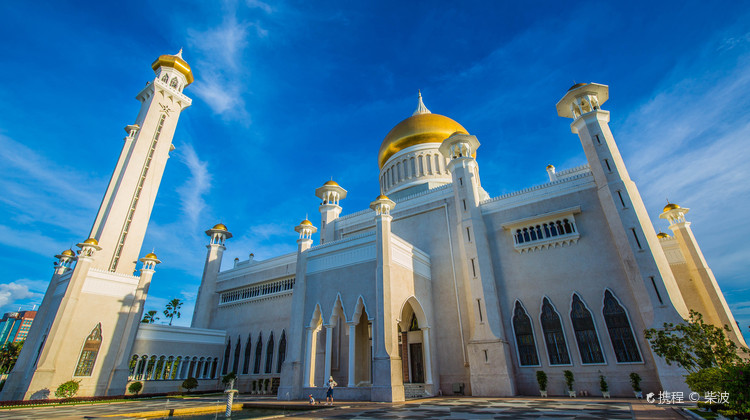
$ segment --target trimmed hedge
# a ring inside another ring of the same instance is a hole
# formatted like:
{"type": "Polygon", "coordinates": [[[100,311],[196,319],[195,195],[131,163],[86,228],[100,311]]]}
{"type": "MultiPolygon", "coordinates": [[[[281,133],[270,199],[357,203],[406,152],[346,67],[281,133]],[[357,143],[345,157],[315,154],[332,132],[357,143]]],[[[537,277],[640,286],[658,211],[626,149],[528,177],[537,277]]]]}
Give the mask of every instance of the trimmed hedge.
{"type": "MultiPolygon", "coordinates": [[[[186,392],[179,392],[156,393],[133,395],[129,394],[125,395],[97,396],[85,397],[75,397],[67,399],[46,399],[24,400],[0,401],[0,408],[17,407],[44,405],[69,404],[73,404],[81,402],[116,401],[121,400],[142,399],[164,397],[188,395],[186,392]]],[[[208,394],[222,392],[221,389],[190,392],[190,396],[202,394],[208,394]]]]}

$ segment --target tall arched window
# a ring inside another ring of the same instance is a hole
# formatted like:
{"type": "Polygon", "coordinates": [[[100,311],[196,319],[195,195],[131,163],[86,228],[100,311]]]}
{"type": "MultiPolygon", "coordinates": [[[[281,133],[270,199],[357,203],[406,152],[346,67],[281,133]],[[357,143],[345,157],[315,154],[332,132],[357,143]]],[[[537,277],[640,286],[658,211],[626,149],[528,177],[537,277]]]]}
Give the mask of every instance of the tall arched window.
{"type": "Polygon", "coordinates": [[[176,88],[178,84],[178,81],[176,77],[174,78],[173,78],[170,84],[171,87],[176,88]]]}
{"type": "Polygon", "coordinates": [[[517,348],[521,366],[535,366],[539,365],[538,355],[537,354],[531,321],[520,303],[516,300],[513,319],[513,327],[515,334],[517,348]]]}
{"type": "Polygon", "coordinates": [[[236,373],[239,372],[239,364],[241,348],[241,340],[239,334],[238,336],[238,340],[235,349],[232,372],[236,373]]]}
{"type": "Polygon", "coordinates": [[[91,376],[93,369],[102,341],[101,325],[99,322],[87,337],[80,355],[75,371],[74,376],[91,376]]]}
{"type": "Polygon", "coordinates": [[[551,365],[570,364],[570,360],[567,348],[559,315],[557,313],[547,298],[544,298],[542,307],[541,322],[550,363],[551,365]]]}
{"type": "Polygon", "coordinates": [[[255,359],[253,373],[256,374],[260,373],[261,362],[262,354],[262,333],[260,333],[256,345],[255,359]]]}
{"type": "Polygon", "coordinates": [[[229,338],[225,349],[222,370],[222,375],[226,375],[228,372],[228,366],[230,362],[229,357],[230,357],[231,349],[231,338],[229,338]]]}
{"type": "Polygon", "coordinates": [[[166,74],[164,74],[164,75],[161,80],[163,81],[161,82],[167,83],[169,80],[169,76],[166,74]]]}
{"type": "Polygon", "coordinates": [[[274,339],[272,331],[268,341],[266,352],[266,356],[265,373],[272,373],[273,361],[274,339]]]}
{"type": "Polygon", "coordinates": [[[249,373],[251,357],[251,348],[252,350],[251,341],[251,334],[249,334],[248,337],[245,349],[243,364],[242,374],[247,374],[249,373]]]}
{"type": "Polygon", "coordinates": [[[282,331],[282,337],[281,337],[278,350],[277,365],[276,373],[281,373],[281,369],[284,361],[285,361],[286,346],[286,342],[285,331],[282,331]]]}
{"type": "Polygon", "coordinates": [[[641,357],[625,310],[609,290],[605,290],[604,299],[603,315],[607,326],[614,351],[618,362],[622,363],[633,362],[641,362],[641,357]]]}
{"type": "Polygon", "coordinates": [[[573,295],[570,315],[573,328],[575,332],[576,340],[581,358],[582,364],[599,363],[605,363],[591,313],[586,307],[577,294],[573,295]]]}

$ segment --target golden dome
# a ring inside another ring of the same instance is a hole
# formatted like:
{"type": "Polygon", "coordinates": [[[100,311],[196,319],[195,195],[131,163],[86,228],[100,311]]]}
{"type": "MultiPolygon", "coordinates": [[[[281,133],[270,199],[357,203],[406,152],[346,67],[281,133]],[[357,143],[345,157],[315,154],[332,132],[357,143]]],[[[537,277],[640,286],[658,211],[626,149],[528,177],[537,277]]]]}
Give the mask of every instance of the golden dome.
{"type": "Polygon", "coordinates": [[[570,91],[579,88],[579,87],[587,85],[589,83],[576,83],[567,90],[570,91]]]}
{"type": "Polygon", "coordinates": [[[324,183],[324,186],[338,186],[340,185],[336,182],[332,180],[331,180],[324,183]]]}
{"type": "Polygon", "coordinates": [[[66,256],[73,256],[75,255],[73,251],[71,249],[67,249],[61,253],[61,255],[66,256]]]}
{"type": "Polygon", "coordinates": [[[378,155],[378,164],[381,169],[389,158],[398,152],[408,147],[419,144],[430,143],[435,143],[438,145],[452,134],[458,132],[468,134],[467,130],[457,122],[450,118],[438,114],[426,113],[421,113],[410,117],[402,121],[398,124],[387,134],[382,143],[378,155]]]}
{"type": "Polygon", "coordinates": [[[226,226],[224,224],[220,223],[218,224],[217,224],[211,229],[214,230],[219,230],[226,231],[228,230],[226,226]]]}
{"type": "Polygon", "coordinates": [[[193,74],[190,67],[186,61],[182,57],[182,49],[175,55],[161,55],[157,60],[152,63],[152,68],[155,72],[160,67],[170,67],[175,69],[181,73],[186,77],[188,85],[194,82],[193,74]]]}
{"type": "Polygon", "coordinates": [[[381,194],[382,195],[380,195],[375,199],[378,200],[388,200],[390,199],[386,196],[381,194]]]}
{"type": "Polygon", "coordinates": [[[144,259],[158,259],[156,255],[152,252],[145,255],[144,259]]]}
{"type": "Polygon", "coordinates": [[[660,232],[657,234],[657,238],[661,239],[665,238],[669,238],[671,236],[667,234],[668,233],[660,232]]]}
{"type": "Polygon", "coordinates": [[[98,240],[97,240],[94,238],[90,238],[86,240],[85,239],[84,244],[97,245],[98,245],[98,240]]]}
{"type": "Polygon", "coordinates": [[[672,210],[682,208],[678,205],[673,203],[669,203],[664,207],[663,211],[666,212],[672,210]]]}
{"type": "Polygon", "coordinates": [[[546,166],[546,169],[552,169],[555,167],[551,164],[550,164],[546,166]]]}
{"type": "Polygon", "coordinates": [[[300,224],[300,225],[311,226],[313,225],[312,222],[307,219],[303,220],[300,224]]]}

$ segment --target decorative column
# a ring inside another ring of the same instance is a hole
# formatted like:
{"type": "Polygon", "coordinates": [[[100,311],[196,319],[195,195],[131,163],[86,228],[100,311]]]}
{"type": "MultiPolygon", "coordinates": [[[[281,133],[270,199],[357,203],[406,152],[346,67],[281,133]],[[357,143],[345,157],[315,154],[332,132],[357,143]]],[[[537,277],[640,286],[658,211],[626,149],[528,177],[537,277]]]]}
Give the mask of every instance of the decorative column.
{"type": "Polygon", "coordinates": [[[355,368],[356,354],[355,350],[356,342],[356,329],[357,323],[352,322],[347,324],[349,327],[349,339],[348,362],[348,382],[347,386],[351,388],[356,386],[355,381],[355,368]]]}
{"type": "Polygon", "coordinates": [[[321,223],[320,244],[330,242],[336,239],[335,234],[335,221],[340,215],[342,209],[339,205],[339,200],[346,198],[347,191],[341,187],[335,181],[331,180],[326,182],[323,186],[316,189],[315,192],[316,196],[321,199],[321,204],[319,208],[321,215],[321,223]]]}
{"type": "Polygon", "coordinates": [[[305,387],[314,387],[314,382],[315,356],[314,352],[315,350],[315,328],[311,327],[306,327],[307,335],[305,357],[304,384],[305,387]]]}
{"type": "Polygon", "coordinates": [[[218,303],[219,296],[216,292],[216,283],[222,260],[225,249],[225,241],[233,236],[224,224],[220,223],[205,232],[210,238],[210,242],[206,247],[208,250],[204,267],[201,283],[196,300],[191,326],[195,328],[210,328],[211,322],[218,303]]]}
{"type": "Polygon", "coordinates": [[[325,325],[326,331],[325,357],[324,373],[324,377],[323,384],[327,383],[328,379],[331,375],[331,366],[332,346],[333,330],[334,324],[329,324],[325,325]]]}
{"type": "Polygon", "coordinates": [[[425,377],[425,384],[432,384],[431,352],[429,331],[429,327],[425,327],[421,328],[422,334],[424,353],[425,377]]]}

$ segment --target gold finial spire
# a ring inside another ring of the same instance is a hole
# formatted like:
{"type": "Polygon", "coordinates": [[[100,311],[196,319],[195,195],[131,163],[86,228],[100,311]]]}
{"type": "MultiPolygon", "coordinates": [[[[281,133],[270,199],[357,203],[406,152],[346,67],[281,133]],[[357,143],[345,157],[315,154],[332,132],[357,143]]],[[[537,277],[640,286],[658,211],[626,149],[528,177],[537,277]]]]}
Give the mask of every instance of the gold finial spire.
{"type": "Polygon", "coordinates": [[[431,110],[427,109],[423,102],[421,92],[421,90],[418,90],[418,105],[416,109],[412,115],[429,114],[431,114],[431,110]]]}
{"type": "Polygon", "coordinates": [[[177,54],[175,54],[177,57],[182,58],[182,54],[183,48],[181,47],[177,54]]]}

